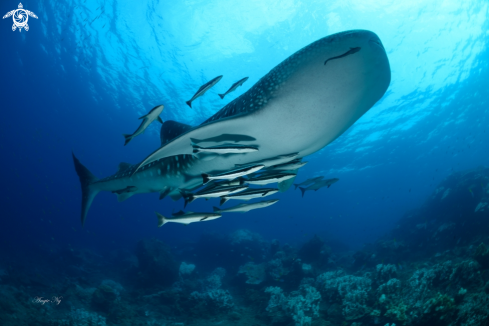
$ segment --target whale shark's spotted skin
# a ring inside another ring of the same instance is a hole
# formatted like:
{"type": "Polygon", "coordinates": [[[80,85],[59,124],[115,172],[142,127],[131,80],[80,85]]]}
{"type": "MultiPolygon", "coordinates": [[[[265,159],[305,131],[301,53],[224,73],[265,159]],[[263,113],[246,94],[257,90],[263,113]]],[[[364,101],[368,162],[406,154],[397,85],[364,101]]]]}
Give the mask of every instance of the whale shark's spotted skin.
{"type": "Polygon", "coordinates": [[[202,124],[243,113],[251,113],[260,109],[270,101],[274,96],[274,94],[278,93],[288,78],[297,68],[300,64],[317,54],[325,44],[333,44],[343,37],[344,38],[353,33],[348,31],[336,34],[317,41],[293,54],[269,72],[266,76],[261,79],[247,92],[231,102],[218,112],[203,123],[202,124]]]}
{"type": "Polygon", "coordinates": [[[201,173],[220,174],[233,169],[237,166],[259,161],[272,162],[271,158],[297,153],[297,160],[316,152],[337,138],[377,102],[384,94],[390,82],[390,68],[385,50],[376,34],[368,31],[357,30],[340,33],[323,38],[303,48],[279,64],[246,92],[228,104],[200,125],[193,127],[172,121],[163,125],[161,138],[162,146],[137,165],[129,167],[108,178],[97,180],[75,157],[75,166],[81,180],[83,193],[82,222],[92,200],[99,191],[111,191],[134,187],[128,189],[138,189],[133,193],[123,193],[117,196],[122,201],[135,193],[156,192],[170,195],[174,200],[179,198],[178,189],[192,190],[202,184],[201,173]],[[232,143],[237,139],[243,139],[238,144],[259,147],[258,151],[245,154],[220,155],[210,160],[194,158],[192,143],[198,139],[199,146],[206,147],[232,143]],[[330,58],[335,58],[323,65],[330,58]]]}

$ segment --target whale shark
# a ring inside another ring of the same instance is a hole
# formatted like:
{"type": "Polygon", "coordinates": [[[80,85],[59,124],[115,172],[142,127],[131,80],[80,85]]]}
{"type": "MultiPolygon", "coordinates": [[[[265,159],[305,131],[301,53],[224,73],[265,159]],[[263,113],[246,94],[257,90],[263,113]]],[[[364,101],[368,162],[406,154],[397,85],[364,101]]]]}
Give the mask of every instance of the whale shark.
{"type": "Polygon", "coordinates": [[[202,174],[218,175],[253,162],[261,162],[267,168],[273,165],[273,158],[295,153],[295,159],[300,159],[321,149],[339,137],[376,103],[385,93],[390,83],[391,73],[386,52],[379,38],[375,33],[365,30],[352,30],[331,35],[318,40],[302,48],[279,64],[257,82],[246,92],[229,103],[201,124],[194,127],[175,122],[162,124],[161,146],[136,165],[122,164],[116,174],[99,180],[72,155],[82,187],[82,202],[81,219],[83,224],[90,206],[97,193],[103,191],[125,190],[117,194],[119,202],[135,194],[153,192],[168,195],[175,200],[181,199],[180,190],[191,191],[202,186],[202,174]],[[237,155],[218,155],[209,160],[200,159],[192,154],[197,139],[200,146],[207,147],[233,143],[237,138],[242,145],[259,147],[259,151],[237,155]]]}

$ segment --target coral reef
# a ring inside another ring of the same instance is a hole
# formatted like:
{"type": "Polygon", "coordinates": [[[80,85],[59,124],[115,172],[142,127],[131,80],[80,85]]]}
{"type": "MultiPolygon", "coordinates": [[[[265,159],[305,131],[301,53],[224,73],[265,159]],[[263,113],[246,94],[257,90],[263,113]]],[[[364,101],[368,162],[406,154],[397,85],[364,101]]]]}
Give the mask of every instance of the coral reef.
{"type": "Polygon", "coordinates": [[[170,247],[158,240],[143,240],[137,243],[135,253],[126,248],[103,254],[72,248],[60,248],[55,252],[35,255],[49,258],[46,264],[32,255],[24,268],[2,261],[2,266],[9,269],[0,269],[0,326],[41,326],[130,325],[203,326],[208,325],[271,326],[367,326],[371,325],[406,326],[487,326],[489,318],[489,235],[486,227],[489,211],[484,203],[489,202],[489,169],[453,174],[441,183],[430,199],[420,208],[405,215],[393,229],[376,241],[353,253],[334,241],[314,236],[301,245],[282,245],[276,240],[268,241],[250,230],[238,230],[229,234],[210,233],[195,241],[170,247]]]}
{"type": "Polygon", "coordinates": [[[247,278],[246,284],[259,284],[263,282],[265,280],[266,276],[266,264],[264,263],[260,264],[256,264],[253,262],[249,262],[242,266],[241,266],[238,273],[242,273],[246,274],[247,278]]]}
{"type": "Polygon", "coordinates": [[[180,265],[179,270],[179,274],[180,276],[184,276],[191,275],[193,271],[194,271],[196,266],[193,264],[188,264],[184,262],[183,261],[180,265]]]}
{"type": "Polygon", "coordinates": [[[139,279],[142,285],[151,286],[158,284],[166,286],[170,285],[178,279],[179,267],[166,245],[160,241],[155,239],[151,239],[149,240],[143,240],[138,243],[136,249],[136,254],[139,264],[139,279]]]}
{"type": "Polygon", "coordinates": [[[289,317],[293,320],[296,326],[302,326],[311,325],[314,317],[319,317],[319,307],[321,299],[321,295],[315,288],[308,284],[303,284],[298,291],[291,292],[288,296],[285,296],[282,289],[278,287],[269,287],[265,289],[265,292],[270,294],[271,296],[266,309],[270,316],[274,322],[285,320],[289,317]]]}

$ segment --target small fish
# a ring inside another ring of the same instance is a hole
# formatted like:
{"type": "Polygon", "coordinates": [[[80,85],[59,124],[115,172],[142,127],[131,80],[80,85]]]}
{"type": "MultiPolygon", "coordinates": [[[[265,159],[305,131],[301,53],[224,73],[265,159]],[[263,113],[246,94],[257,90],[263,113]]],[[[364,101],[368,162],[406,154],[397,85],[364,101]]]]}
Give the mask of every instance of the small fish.
{"type": "Polygon", "coordinates": [[[252,188],[254,189],[248,189],[239,193],[235,194],[233,194],[221,197],[220,205],[222,205],[226,202],[231,199],[240,200],[246,200],[244,201],[250,200],[256,198],[260,198],[274,194],[278,192],[278,189],[272,188],[266,188],[258,189],[252,188]]]}
{"type": "Polygon", "coordinates": [[[137,187],[133,186],[126,186],[128,187],[119,190],[115,190],[111,192],[114,193],[119,194],[126,193],[135,192],[137,189],[137,187]]]}
{"type": "Polygon", "coordinates": [[[279,200],[280,199],[276,199],[272,200],[264,201],[248,204],[239,204],[239,205],[224,209],[221,209],[217,207],[213,207],[214,212],[217,213],[222,213],[235,212],[244,213],[254,209],[264,208],[274,204],[278,202],[279,200]]]}
{"type": "Polygon", "coordinates": [[[175,214],[174,213],[172,218],[167,218],[157,212],[156,213],[158,220],[158,227],[160,227],[166,223],[171,222],[183,224],[189,224],[195,222],[207,221],[219,218],[222,214],[210,213],[199,213],[189,212],[185,213],[181,211],[175,214]]]}
{"type": "Polygon", "coordinates": [[[284,181],[295,177],[297,175],[293,173],[275,173],[273,174],[267,174],[256,177],[252,177],[246,180],[247,183],[257,185],[264,185],[272,183],[276,183],[284,181]]]}
{"type": "Polygon", "coordinates": [[[328,61],[337,59],[342,58],[355,53],[359,52],[362,49],[359,47],[353,47],[355,48],[350,48],[350,50],[343,54],[338,56],[327,59],[324,64],[325,66],[328,61]]]}
{"type": "Polygon", "coordinates": [[[188,101],[186,101],[186,104],[191,108],[192,101],[193,101],[197,98],[203,95],[218,82],[220,81],[223,76],[222,75],[217,77],[216,77],[208,82],[201,86],[191,99],[188,101]]]}
{"type": "Polygon", "coordinates": [[[122,134],[125,138],[125,142],[124,146],[128,144],[133,138],[143,133],[146,129],[152,122],[156,120],[163,124],[163,122],[159,116],[163,110],[164,106],[163,105],[159,105],[159,106],[154,107],[148,114],[144,115],[138,119],[143,119],[142,123],[140,125],[136,131],[132,134],[122,134]]]}
{"type": "Polygon", "coordinates": [[[180,190],[185,202],[184,207],[198,198],[213,198],[220,197],[240,192],[246,190],[249,186],[238,185],[240,186],[219,187],[215,187],[210,189],[211,190],[206,190],[200,191],[194,194],[190,193],[180,190]]]}
{"type": "Polygon", "coordinates": [[[295,190],[300,186],[304,186],[315,183],[316,182],[324,178],[323,176],[319,176],[319,177],[310,178],[303,182],[298,184],[294,184],[295,188],[295,190]]]}
{"type": "Polygon", "coordinates": [[[283,164],[287,163],[295,159],[298,155],[298,153],[291,153],[293,154],[281,155],[274,157],[260,160],[244,164],[235,164],[236,167],[239,167],[252,165],[257,164],[263,164],[266,166],[271,166],[283,164]]]}
{"type": "Polygon", "coordinates": [[[213,142],[217,143],[224,142],[237,142],[250,141],[254,141],[257,139],[255,138],[250,136],[237,134],[223,134],[221,135],[204,139],[200,139],[190,138],[191,142],[195,144],[202,142],[213,142]]]}
{"type": "Polygon", "coordinates": [[[254,152],[258,151],[258,146],[232,145],[223,145],[207,147],[203,147],[193,144],[193,154],[204,153],[227,154],[238,154],[254,152]]]}
{"type": "Polygon", "coordinates": [[[302,197],[303,197],[306,191],[311,190],[317,191],[319,189],[327,186],[328,188],[333,184],[340,180],[337,178],[332,178],[334,179],[321,180],[317,182],[306,188],[299,187],[302,193],[302,197]]]}
{"type": "Polygon", "coordinates": [[[204,173],[202,175],[203,181],[203,185],[207,184],[210,180],[214,180],[221,179],[230,180],[243,176],[253,173],[263,168],[265,166],[263,165],[257,165],[253,166],[236,169],[215,175],[211,175],[204,173]]]}
{"type": "Polygon", "coordinates": [[[246,77],[242,79],[233,84],[228,91],[227,91],[223,94],[218,94],[221,99],[222,99],[228,94],[234,91],[245,82],[247,81],[249,77],[246,77]]]}
{"type": "Polygon", "coordinates": [[[219,187],[237,186],[242,185],[245,183],[245,179],[240,177],[233,180],[227,181],[216,182],[214,181],[211,183],[210,183],[204,188],[200,191],[204,191],[219,187]]]}
{"type": "Polygon", "coordinates": [[[276,165],[272,166],[266,169],[269,170],[295,170],[300,168],[307,164],[307,162],[302,162],[299,160],[298,162],[297,160],[292,162],[276,165]]]}

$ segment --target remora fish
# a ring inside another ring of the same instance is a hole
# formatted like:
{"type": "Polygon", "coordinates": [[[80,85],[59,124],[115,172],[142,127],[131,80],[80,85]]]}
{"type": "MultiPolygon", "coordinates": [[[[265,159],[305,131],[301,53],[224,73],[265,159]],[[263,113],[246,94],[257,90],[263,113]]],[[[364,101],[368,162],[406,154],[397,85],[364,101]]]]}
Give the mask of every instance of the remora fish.
{"type": "Polygon", "coordinates": [[[233,180],[223,181],[218,182],[214,181],[210,183],[208,183],[206,187],[204,187],[201,191],[209,190],[215,188],[220,187],[237,186],[242,185],[245,183],[245,179],[241,177],[233,180]]]}
{"type": "Polygon", "coordinates": [[[234,145],[222,145],[207,147],[203,147],[193,144],[193,154],[204,153],[227,154],[241,154],[254,152],[258,151],[258,146],[234,145]]]}
{"type": "Polygon", "coordinates": [[[210,180],[214,180],[225,179],[230,180],[250,174],[255,172],[263,168],[265,166],[263,165],[255,165],[253,166],[245,167],[232,170],[218,174],[214,175],[210,175],[205,173],[202,174],[203,184],[202,182],[203,185],[207,184],[210,180]]]}
{"type": "Polygon", "coordinates": [[[158,227],[160,227],[166,223],[173,222],[183,224],[189,224],[195,222],[207,221],[211,220],[216,219],[223,215],[216,213],[197,213],[189,212],[185,213],[181,211],[178,213],[174,214],[172,218],[168,218],[156,212],[158,219],[158,227]]]}
{"type": "Polygon", "coordinates": [[[328,188],[333,184],[340,180],[337,178],[332,178],[334,179],[321,180],[317,182],[306,188],[299,187],[302,193],[302,197],[303,197],[306,191],[311,190],[317,191],[319,189],[324,187],[328,187],[328,188]]]}
{"type": "Polygon", "coordinates": [[[298,184],[294,184],[295,187],[294,191],[295,190],[300,186],[305,186],[316,182],[324,178],[323,176],[319,176],[319,177],[310,178],[306,180],[305,181],[298,184]]]}
{"type": "Polygon", "coordinates": [[[220,81],[223,76],[222,75],[217,77],[216,77],[211,80],[200,87],[198,90],[190,100],[185,102],[187,105],[192,108],[191,104],[195,99],[203,95],[218,82],[220,81]]]}
{"type": "Polygon", "coordinates": [[[246,166],[250,165],[261,164],[265,165],[267,167],[275,165],[283,164],[289,162],[293,160],[297,157],[298,153],[291,153],[293,154],[283,155],[279,155],[279,156],[267,159],[263,159],[258,161],[250,162],[252,163],[240,164],[235,164],[236,167],[246,166]]]}
{"type": "Polygon", "coordinates": [[[279,199],[275,199],[273,200],[263,201],[254,203],[246,204],[240,204],[236,206],[224,209],[221,209],[217,207],[213,207],[214,212],[219,214],[231,212],[237,212],[244,213],[254,209],[264,208],[274,204],[279,201],[279,199]]]}
{"type": "Polygon", "coordinates": [[[249,186],[230,186],[228,187],[215,187],[209,190],[200,191],[194,194],[185,192],[181,192],[184,199],[184,207],[198,198],[213,198],[220,197],[240,192],[247,189],[249,186]]]}
{"type": "Polygon", "coordinates": [[[233,84],[228,91],[227,91],[223,94],[218,94],[221,99],[222,99],[228,94],[234,91],[245,82],[247,81],[249,77],[246,77],[242,79],[233,84]]]}
{"type": "Polygon", "coordinates": [[[215,143],[228,142],[247,142],[256,141],[256,138],[245,135],[235,134],[223,134],[221,135],[204,139],[200,139],[190,138],[190,139],[192,143],[197,144],[203,142],[215,143]]]}
{"type": "Polygon", "coordinates": [[[295,161],[287,163],[276,165],[270,167],[266,170],[272,170],[276,171],[285,170],[296,170],[302,167],[308,163],[308,162],[295,161]]]}
{"type": "Polygon", "coordinates": [[[350,50],[345,53],[341,55],[337,56],[327,59],[324,63],[325,66],[328,61],[329,61],[342,58],[355,53],[359,52],[362,49],[359,47],[353,47],[355,48],[350,48],[350,50]]]}
{"type": "Polygon", "coordinates": [[[247,183],[255,185],[264,185],[272,183],[276,183],[281,182],[287,180],[296,176],[296,174],[290,173],[275,173],[273,174],[267,174],[255,177],[250,178],[246,180],[247,183]]]}
{"type": "Polygon", "coordinates": [[[161,147],[135,166],[99,180],[74,157],[74,162],[82,187],[82,199],[81,220],[85,222],[86,214],[95,196],[101,191],[112,191],[131,186],[138,187],[136,193],[162,192],[166,189],[171,189],[169,196],[175,200],[181,197],[178,189],[193,189],[202,185],[201,172],[230,171],[237,164],[244,164],[276,157],[286,153],[298,153],[297,158],[302,158],[319,150],[336,139],[375,104],[384,94],[389,85],[391,75],[387,55],[377,35],[369,31],[353,30],[328,36],[310,44],[295,53],[274,68],[247,91],[227,105],[199,126],[195,126],[181,133],[172,131],[161,147]],[[218,156],[211,161],[199,160],[193,156],[192,140],[222,139],[222,135],[239,135],[253,138],[253,143],[259,145],[259,151],[245,155],[218,156]],[[326,59],[348,51],[351,47],[362,47],[357,54],[334,60],[334,64],[323,66],[326,59]]]}
{"type": "Polygon", "coordinates": [[[155,120],[156,120],[163,124],[162,120],[159,116],[164,108],[163,104],[158,106],[154,107],[149,113],[140,117],[139,119],[143,119],[143,120],[140,125],[137,129],[133,134],[122,134],[125,138],[125,142],[124,146],[128,144],[133,138],[143,133],[150,124],[155,120]]]}
{"type": "Polygon", "coordinates": [[[278,189],[270,188],[263,188],[261,189],[248,189],[239,193],[231,195],[229,195],[221,197],[220,205],[224,204],[227,201],[231,199],[242,200],[250,200],[255,198],[259,198],[267,196],[272,195],[278,192],[278,189]]]}

